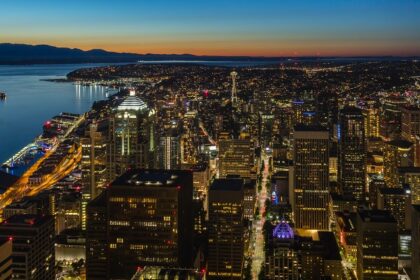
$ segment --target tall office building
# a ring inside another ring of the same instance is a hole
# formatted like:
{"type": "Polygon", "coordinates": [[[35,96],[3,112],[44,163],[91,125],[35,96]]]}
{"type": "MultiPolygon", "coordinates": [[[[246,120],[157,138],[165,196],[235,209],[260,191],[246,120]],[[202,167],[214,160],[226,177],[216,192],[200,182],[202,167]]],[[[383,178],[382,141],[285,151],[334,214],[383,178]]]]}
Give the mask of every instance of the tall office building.
{"type": "Polygon", "coordinates": [[[236,71],[232,71],[230,74],[232,80],[231,97],[232,106],[235,107],[237,104],[238,99],[237,96],[237,87],[236,80],[238,76],[238,73],[236,71]]]}
{"type": "Polygon", "coordinates": [[[155,111],[147,106],[140,98],[136,96],[134,91],[130,91],[130,93],[113,111],[110,118],[109,131],[108,165],[109,171],[109,177],[110,181],[121,175],[127,170],[137,168],[145,168],[154,167],[155,161],[155,111]]]}
{"type": "Polygon", "coordinates": [[[107,242],[107,228],[108,224],[106,202],[106,190],[89,203],[87,207],[86,246],[86,275],[88,280],[98,280],[107,279],[108,275],[108,254],[109,246],[107,242]]]}
{"type": "Polygon", "coordinates": [[[411,199],[411,193],[409,189],[399,188],[380,188],[378,192],[377,201],[377,208],[380,210],[387,210],[391,212],[392,216],[396,219],[399,230],[403,231],[409,229],[410,221],[411,199]]]}
{"type": "Polygon", "coordinates": [[[140,267],[154,265],[170,267],[191,267],[193,258],[193,216],[192,212],[193,188],[192,172],[188,171],[156,170],[130,170],[114,181],[104,194],[105,198],[101,198],[93,201],[88,206],[88,227],[87,244],[97,244],[96,250],[106,250],[106,260],[98,259],[98,255],[87,253],[87,275],[95,270],[98,274],[106,271],[108,279],[128,279],[140,267]],[[91,219],[98,228],[97,233],[91,230],[91,219]],[[106,249],[100,243],[105,241],[106,249]],[[106,225],[105,229],[101,227],[101,223],[106,225]],[[105,212],[107,217],[102,217],[105,212]],[[101,219],[105,218],[105,224],[101,219]],[[94,218],[99,218],[98,222],[94,218]]]}
{"type": "Polygon", "coordinates": [[[253,167],[254,161],[254,154],[253,147],[251,139],[249,135],[245,133],[241,133],[238,139],[232,139],[228,133],[222,133],[219,138],[218,144],[219,146],[219,178],[225,178],[230,175],[238,175],[244,178],[251,178],[251,171],[253,167]]]}
{"type": "Polygon", "coordinates": [[[401,123],[402,130],[401,134],[402,138],[413,143],[414,155],[414,166],[420,166],[420,108],[417,106],[406,106],[402,108],[402,112],[401,123]]]}
{"type": "Polygon", "coordinates": [[[358,213],[357,230],[357,276],[358,280],[398,280],[398,232],[397,223],[389,211],[377,210],[366,210],[358,213]]]}
{"type": "Polygon", "coordinates": [[[399,168],[404,167],[410,167],[414,165],[414,160],[413,147],[412,143],[405,140],[394,140],[385,143],[384,154],[384,179],[387,187],[392,187],[392,188],[400,186],[399,173],[399,168]]]}
{"type": "Polygon", "coordinates": [[[402,185],[408,185],[411,193],[411,204],[418,205],[420,205],[420,167],[400,167],[398,170],[399,178],[401,186],[402,185]]]}
{"type": "Polygon", "coordinates": [[[13,238],[10,237],[6,238],[0,238],[0,280],[7,280],[12,279],[12,239],[13,238]]]}
{"type": "Polygon", "coordinates": [[[365,133],[363,112],[359,108],[347,106],[341,110],[339,116],[340,133],[339,142],[339,174],[338,178],[340,186],[344,195],[352,195],[359,201],[364,201],[366,194],[366,150],[365,133]]]}
{"type": "Polygon", "coordinates": [[[340,280],[344,279],[344,273],[341,261],[340,250],[333,232],[319,231],[296,231],[295,233],[285,221],[281,221],[274,229],[272,234],[268,237],[269,242],[265,257],[265,274],[268,279],[278,280],[282,279],[295,280],[303,279],[308,280],[329,279],[336,280],[340,280]]]}
{"type": "Polygon", "coordinates": [[[397,96],[393,95],[384,99],[382,104],[380,118],[380,133],[383,138],[387,140],[398,138],[401,134],[401,124],[402,114],[401,109],[408,103],[403,96],[397,96]]]}
{"type": "Polygon", "coordinates": [[[54,220],[53,216],[46,215],[44,216],[28,214],[26,215],[15,215],[4,221],[0,225],[0,238],[9,238],[12,242],[12,279],[55,280],[55,255],[54,240],[55,236],[54,229],[54,220]]]}
{"type": "Polygon", "coordinates": [[[412,260],[411,264],[412,270],[412,280],[420,280],[420,205],[413,205],[412,208],[412,229],[411,227],[412,237],[411,241],[412,245],[412,260]]]}
{"type": "Polygon", "coordinates": [[[291,201],[297,228],[314,229],[328,229],[329,174],[329,132],[325,128],[317,126],[309,126],[297,125],[294,130],[294,147],[293,189],[291,201]]]}
{"type": "Polygon", "coordinates": [[[412,141],[418,135],[420,135],[420,109],[416,106],[405,106],[400,110],[402,111],[401,122],[401,135],[404,139],[408,141],[412,141]]]}
{"type": "Polygon", "coordinates": [[[208,246],[208,279],[242,279],[244,256],[244,236],[243,213],[243,190],[244,180],[235,178],[227,179],[216,179],[210,187],[208,203],[209,203],[208,246]]]}

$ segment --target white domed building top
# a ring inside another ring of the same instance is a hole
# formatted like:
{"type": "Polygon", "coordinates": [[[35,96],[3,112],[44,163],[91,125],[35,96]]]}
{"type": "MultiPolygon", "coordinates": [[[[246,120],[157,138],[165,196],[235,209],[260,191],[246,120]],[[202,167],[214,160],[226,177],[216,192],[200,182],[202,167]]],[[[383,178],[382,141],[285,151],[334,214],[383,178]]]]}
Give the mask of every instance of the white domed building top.
{"type": "Polygon", "coordinates": [[[146,103],[141,99],[135,95],[135,91],[133,90],[131,90],[129,96],[127,96],[124,100],[117,108],[118,111],[125,111],[129,110],[138,111],[145,111],[149,109],[146,103]]]}

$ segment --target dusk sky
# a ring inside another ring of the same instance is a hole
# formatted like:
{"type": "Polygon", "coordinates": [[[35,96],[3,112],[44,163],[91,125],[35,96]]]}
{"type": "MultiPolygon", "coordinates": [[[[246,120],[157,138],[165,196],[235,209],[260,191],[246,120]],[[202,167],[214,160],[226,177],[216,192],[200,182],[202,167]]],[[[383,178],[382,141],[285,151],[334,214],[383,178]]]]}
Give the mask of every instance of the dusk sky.
{"type": "Polygon", "coordinates": [[[329,56],[334,55],[346,56],[369,55],[420,55],[420,0],[381,0],[314,1],[282,0],[271,1],[223,0],[202,1],[198,0],[114,1],[97,0],[47,1],[0,0],[0,42],[44,44],[85,49],[100,48],[113,51],[143,53],[188,53],[202,55],[300,56],[309,55],[329,56]]]}

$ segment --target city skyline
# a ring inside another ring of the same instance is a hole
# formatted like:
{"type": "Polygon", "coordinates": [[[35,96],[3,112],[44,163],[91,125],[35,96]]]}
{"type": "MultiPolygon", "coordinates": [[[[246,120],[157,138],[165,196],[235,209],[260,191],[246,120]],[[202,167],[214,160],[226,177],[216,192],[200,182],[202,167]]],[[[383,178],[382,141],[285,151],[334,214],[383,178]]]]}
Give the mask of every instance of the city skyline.
{"type": "Polygon", "coordinates": [[[374,55],[413,56],[420,55],[420,35],[417,31],[420,21],[417,15],[420,11],[420,3],[416,1],[393,2],[389,1],[261,1],[245,1],[224,3],[220,1],[208,3],[189,1],[173,3],[169,1],[153,1],[153,3],[132,3],[124,0],[117,5],[111,1],[73,1],[69,3],[57,3],[50,1],[31,3],[24,1],[5,1],[0,4],[0,24],[3,28],[0,42],[35,44],[47,44],[62,47],[79,48],[85,50],[98,48],[116,52],[180,54],[187,53],[198,55],[244,56],[369,56],[374,55]]]}

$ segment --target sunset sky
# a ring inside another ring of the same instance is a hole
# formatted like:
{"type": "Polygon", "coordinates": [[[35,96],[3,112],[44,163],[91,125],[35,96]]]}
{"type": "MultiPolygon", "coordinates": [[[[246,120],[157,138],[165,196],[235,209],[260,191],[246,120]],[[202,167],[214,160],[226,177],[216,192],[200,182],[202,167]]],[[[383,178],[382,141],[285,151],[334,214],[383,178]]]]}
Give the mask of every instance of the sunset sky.
{"type": "Polygon", "coordinates": [[[300,56],[312,55],[327,56],[335,55],[344,56],[373,55],[420,55],[420,1],[368,0],[319,1],[279,0],[272,1],[262,0],[257,1],[237,0],[192,0],[114,1],[98,0],[48,1],[0,0],[0,42],[44,44],[85,49],[99,48],[119,52],[152,53],[188,53],[202,55],[300,56]]]}

